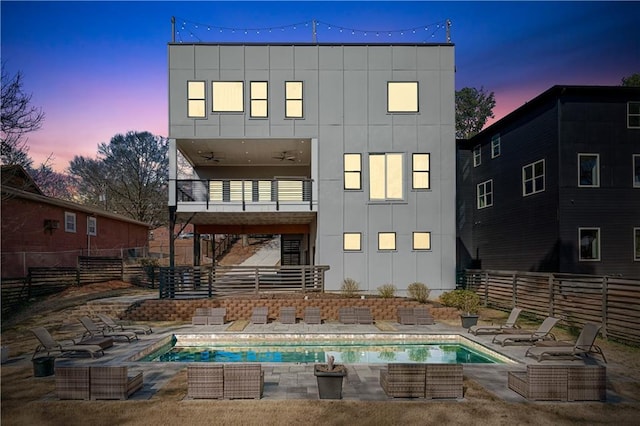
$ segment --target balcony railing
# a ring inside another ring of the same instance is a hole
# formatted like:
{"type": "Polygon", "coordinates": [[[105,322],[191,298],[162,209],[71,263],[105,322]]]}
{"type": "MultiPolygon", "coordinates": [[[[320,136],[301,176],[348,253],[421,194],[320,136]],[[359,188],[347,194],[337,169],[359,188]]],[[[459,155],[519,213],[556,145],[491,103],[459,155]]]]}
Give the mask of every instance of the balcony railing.
{"type": "Polygon", "coordinates": [[[207,210],[210,205],[230,203],[242,204],[242,210],[246,209],[247,204],[268,203],[275,203],[276,210],[280,209],[280,203],[309,203],[309,209],[313,210],[312,179],[280,178],[278,179],[245,179],[183,180],[176,180],[177,199],[179,203],[187,203],[191,202],[206,203],[207,210]]]}

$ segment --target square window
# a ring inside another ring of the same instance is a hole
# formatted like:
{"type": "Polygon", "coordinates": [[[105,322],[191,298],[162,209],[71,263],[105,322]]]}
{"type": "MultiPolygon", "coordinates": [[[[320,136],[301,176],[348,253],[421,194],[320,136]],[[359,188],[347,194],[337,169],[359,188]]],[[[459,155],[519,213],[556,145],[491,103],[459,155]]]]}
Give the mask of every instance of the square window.
{"type": "Polygon", "coordinates": [[[285,84],[285,118],[303,118],[303,81],[287,81],[285,84]]]}
{"type": "Polygon", "coordinates": [[[65,232],[68,232],[75,233],[77,228],[76,227],[76,214],[71,212],[65,212],[65,232]]]}
{"type": "Polygon", "coordinates": [[[640,102],[628,102],[627,107],[628,114],[627,115],[627,124],[628,128],[640,128],[640,102]]]}
{"type": "Polygon", "coordinates": [[[526,196],[541,192],[545,190],[545,164],[543,159],[525,166],[522,168],[523,188],[523,196],[526,196]]]}
{"type": "Polygon", "coordinates": [[[243,82],[241,81],[214,81],[212,84],[212,112],[244,112],[243,82]]]}
{"type": "Polygon", "coordinates": [[[418,112],[418,82],[388,82],[387,87],[388,102],[387,111],[390,113],[414,113],[418,112]]]}
{"type": "Polygon", "coordinates": [[[96,217],[92,217],[91,216],[87,217],[87,235],[94,236],[98,235],[97,234],[97,221],[96,217]]]}
{"type": "Polygon", "coordinates": [[[250,116],[254,118],[266,118],[268,115],[268,83],[265,81],[252,81],[250,84],[250,116]]]}
{"type": "Polygon", "coordinates": [[[413,250],[431,250],[430,232],[413,232],[413,250]]]}
{"type": "Polygon", "coordinates": [[[396,250],[396,234],[393,232],[379,232],[378,235],[378,250],[396,250]]]}
{"type": "Polygon", "coordinates": [[[579,261],[600,261],[600,228],[579,228],[579,261]]]}
{"type": "Polygon", "coordinates": [[[358,190],[362,189],[361,182],[361,154],[344,154],[344,190],[358,190]]]}
{"type": "Polygon", "coordinates": [[[404,158],[403,154],[397,153],[385,153],[381,154],[369,154],[369,182],[370,200],[377,200],[381,201],[388,200],[402,200],[404,196],[403,166],[404,158]]]}
{"type": "Polygon", "coordinates": [[[473,149],[473,164],[475,168],[481,164],[481,147],[482,146],[478,145],[473,149]]]}
{"type": "Polygon", "coordinates": [[[492,206],[493,202],[492,189],[492,180],[488,180],[477,185],[477,209],[480,209],[492,206]]]}
{"type": "Polygon", "coordinates": [[[187,114],[189,118],[204,118],[206,115],[205,81],[187,81],[187,103],[188,109],[187,114]]]}
{"type": "Polygon", "coordinates": [[[343,233],[343,251],[361,251],[361,233],[343,233]]]}
{"type": "Polygon", "coordinates": [[[494,135],[491,140],[491,158],[495,158],[501,155],[501,142],[500,135],[494,135]]]}
{"type": "Polygon", "coordinates": [[[415,153],[412,157],[413,176],[412,177],[412,189],[430,189],[430,154],[419,154],[415,153]]]}
{"type": "Polygon", "coordinates": [[[640,154],[634,154],[633,157],[633,187],[640,188],[640,154]]]}
{"type": "Polygon", "coordinates": [[[599,187],[599,154],[578,154],[578,162],[579,164],[578,187],[599,187]]]}

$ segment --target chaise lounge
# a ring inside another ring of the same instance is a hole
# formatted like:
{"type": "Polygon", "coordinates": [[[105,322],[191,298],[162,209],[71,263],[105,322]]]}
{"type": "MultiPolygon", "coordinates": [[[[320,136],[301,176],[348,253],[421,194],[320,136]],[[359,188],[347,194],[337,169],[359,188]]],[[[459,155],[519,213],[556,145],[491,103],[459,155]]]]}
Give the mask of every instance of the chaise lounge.
{"type": "Polygon", "coordinates": [[[507,343],[526,343],[533,344],[539,341],[552,339],[555,340],[555,336],[551,333],[551,329],[555,326],[559,319],[552,317],[547,317],[542,323],[537,330],[528,332],[523,331],[517,334],[505,333],[499,334],[494,337],[492,341],[494,343],[499,343],[503,346],[507,343]]]}
{"type": "Polygon", "coordinates": [[[562,358],[579,359],[590,354],[597,354],[601,356],[606,364],[606,359],[602,350],[599,346],[595,345],[595,341],[600,330],[601,326],[593,323],[585,323],[585,324],[575,343],[558,341],[545,341],[536,343],[536,345],[528,349],[524,356],[530,356],[534,358],[539,362],[545,359],[555,359],[562,358]]]}
{"type": "Polygon", "coordinates": [[[104,350],[100,345],[94,344],[79,344],[74,340],[66,340],[58,341],[54,340],[50,333],[43,327],[37,327],[31,330],[40,343],[36,348],[32,357],[33,360],[39,353],[44,353],[48,356],[52,353],[59,352],[61,356],[66,356],[81,353],[89,354],[92,358],[98,356],[104,355],[104,350]]]}
{"type": "Polygon", "coordinates": [[[93,338],[100,337],[123,338],[127,340],[129,343],[133,340],[138,340],[136,333],[129,331],[110,331],[105,328],[100,329],[95,323],[92,319],[87,316],[80,317],[80,322],[82,323],[86,330],[83,337],[89,337],[93,338]]]}
{"type": "Polygon", "coordinates": [[[109,330],[114,331],[131,331],[140,334],[151,334],[152,332],[151,327],[144,325],[125,325],[117,321],[109,316],[105,314],[97,313],[98,317],[109,330]]]}
{"type": "Polygon", "coordinates": [[[485,334],[495,334],[502,333],[506,330],[510,330],[519,329],[516,323],[522,311],[521,308],[514,307],[511,311],[505,323],[501,325],[475,325],[469,328],[468,332],[476,335],[480,333],[485,334]]]}

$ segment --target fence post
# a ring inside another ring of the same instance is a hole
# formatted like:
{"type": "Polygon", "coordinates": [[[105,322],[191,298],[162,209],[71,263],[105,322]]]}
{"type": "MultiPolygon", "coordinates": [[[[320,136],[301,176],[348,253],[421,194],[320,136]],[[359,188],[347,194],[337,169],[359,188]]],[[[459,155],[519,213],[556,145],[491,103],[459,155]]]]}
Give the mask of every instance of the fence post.
{"type": "Polygon", "coordinates": [[[554,294],[553,290],[554,282],[554,276],[553,274],[549,274],[548,281],[548,288],[549,306],[548,308],[549,312],[549,316],[554,316],[554,294]]]}
{"type": "Polygon", "coordinates": [[[208,277],[208,297],[211,298],[212,298],[213,294],[213,274],[214,268],[212,268],[209,270],[208,277]]]}
{"type": "Polygon", "coordinates": [[[607,311],[608,303],[608,277],[604,275],[602,286],[602,314],[601,312],[602,320],[602,334],[603,338],[607,339],[608,319],[607,311]]]}
{"type": "Polygon", "coordinates": [[[260,285],[259,284],[259,267],[256,267],[254,268],[255,272],[255,293],[258,294],[259,294],[260,285]]]}
{"type": "Polygon", "coordinates": [[[301,271],[302,275],[301,284],[301,288],[303,295],[306,291],[306,269],[304,265],[303,264],[301,271]]]}
{"type": "Polygon", "coordinates": [[[512,307],[516,307],[518,302],[517,297],[517,272],[514,272],[512,278],[512,307]]]}
{"type": "Polygon", "coordinates": [[[120,269],[121,269],[120,273],[121,277],[121,281],[125,281],[125,270],[124,266],[125,266],[123,258],[120,258],[120,269]]]}

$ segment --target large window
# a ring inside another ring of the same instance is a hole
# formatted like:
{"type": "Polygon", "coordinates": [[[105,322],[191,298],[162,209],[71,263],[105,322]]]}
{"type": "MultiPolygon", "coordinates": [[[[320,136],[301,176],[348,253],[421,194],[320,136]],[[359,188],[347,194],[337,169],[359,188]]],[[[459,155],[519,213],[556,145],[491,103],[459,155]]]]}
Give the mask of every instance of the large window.
{"type": "Polygon", "coordinates": [[[401,200],[404,198],[403,167],[403,154],[397,153],[384,153],[380,154],[369,154],[369,182],[370,200],[401,200]]]}
{"type": "Polygon", "coordinates": [[[430,236],[431,238],[430,232],[413,232],[413,250],[431,250],[431,241],[430,236]]]}
{"type": "Polygon", "coordinates": [[[417,153],[412,155],[412,189],[430,189],[430,154],[422,153],[417,153]]]}
{"type": "Polygon", "coordinates": [[[285,84],[285,118],[303,118],[303,81],[287,81],[285,84]]]}
{"type": "Polygon", "coordinates": [[[250,84],[250,116],[254,118],[266,118],[268,115],[268,83],[265,81],[252,81],[250,84]]]}
{"type": "Polygon", "coordinates": [[[87,216],[87,235],[94,236],[98,235],[97,234],[97,221],[96,217],[89,216],[88,218],[87,216]]]}
{"type": "Polygon", "coordinates": [[[65,217],[65,232],[68,232],[75,233],[77,229],[76,226],[76,214],[71,212],[66,212],[64,213],[65,217]]]}
{"type": "Polygon", "coordinates": [[[189,118],[201,118],[205,117],[206,113],[205,81],[187,81],[187,114],[189,118]]]}
{"type": "Polygon", "coordinates": [[[244,100],[243,89],[244,83],[241,81],[214,81],[212,84],[212,112],[244,112],[244,100]]]}
{"type": "Polygon", "coordinates": [[[361,243],[362,233],[343,233],[343,251],[361,251],[361,243]]]}
{"type": "Polygon", "coordinates": [[[413,113],[418,112],[418,82],[388,82],[387,89],[387,95],[388,102],[387,111],[390,113],[413,113]]]}
{"type": "Polygon", "coordinates": [[[378,250],[396,250],[396,236],[395,232],[378,232],[378,250]]]}
{"type": "Polygon", "coordinates": [[[640,261],[640,228],[634,228],[634,261],[640,261]]]}
{"type": "Polygon", "coordinates": [[[495,158],[501,155],[501,138],[499,134],[498,135],[494,135],[491,140],[491,158],[495,158]]]}
{"type": "Polygon", "coordinates": [[[628,128],[640,128],[640,102],[628,102],[627,106],[628,110],[627,118],[628,128]]]}
{"type": "Polygon", "coordinates": [[[544,160],[540,160],[523,167],[522,172],[523,196],[526,196],[540,192],[545,191],[545,164],[544,160]]]}
{"type": "Polygon", "coordinates": [[[583,187],[599,187],[599,154],[578,154],[578,159],[579,167],[578,186],[583,187]]]}
{"type": "Polygon", "coordinates": [[[478,145],[473,149],[473,164],[475,168],[481,164],[481,147],[482,146],[478,145]]]}
{"type": "Polygon", "coordinates": [[[488,180],[477,185],[477,208],[480,209],[492,206],[493,202],[493,180],[488,180]]]}
{"type": "Polygon", "coordinates": [[[600,228],[579,228],[578,232],[579,234],[579,261],[600,261],[600,228]]]}
{"type": "Polygon", "coordinates": [[[361,154],[344,154],[344,190],[358,190],[362,189],[361,176],[361,154]]]}
{"type": "Polygon", "coordinates": [[[633,157],[633,187],[637,187],[636,188],[640,187],[640,154],[634,154],[633,157]]]}

